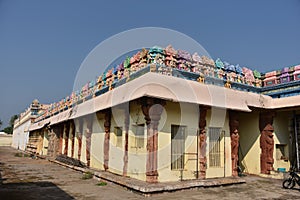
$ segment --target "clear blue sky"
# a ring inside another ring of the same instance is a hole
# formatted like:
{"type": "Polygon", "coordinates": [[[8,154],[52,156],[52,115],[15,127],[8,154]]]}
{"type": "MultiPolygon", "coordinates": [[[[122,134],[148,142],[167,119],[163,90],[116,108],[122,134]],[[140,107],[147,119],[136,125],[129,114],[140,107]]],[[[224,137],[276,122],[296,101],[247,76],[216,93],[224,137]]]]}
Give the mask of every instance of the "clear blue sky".
{"type": "Polygon", "coordinates": [[[60,99],[71,93],[76,73],[84,59],[93,48],[102,41],[115,34],[129,29],[148,26],[169,28],[186,34],[201,44],[210,54],[214,58],[220,57],[232,63],[257,69],[263,72],[282,68],[300,63],[300,0],[267,0],[237,1],[230,0],[174,1],[163,1],[157,0],[147,1],[137,0],[117,1],[113,0],[105,1],[51,0],[46,1],[34,0],[0,0],[0,119],[5,122],[1,129],[6,126],[11,116],[22,112],[36,97],[42,103],[51,103],[60,99]]]}

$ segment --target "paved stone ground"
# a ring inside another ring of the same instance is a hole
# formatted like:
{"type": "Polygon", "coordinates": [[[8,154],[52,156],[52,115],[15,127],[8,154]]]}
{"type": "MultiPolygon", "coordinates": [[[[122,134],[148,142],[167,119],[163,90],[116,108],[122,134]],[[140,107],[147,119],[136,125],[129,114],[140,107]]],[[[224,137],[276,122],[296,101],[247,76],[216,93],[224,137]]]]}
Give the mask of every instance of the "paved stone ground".
{"type": "Polygon", "coordinates": [[[156,194],[150,197],[145,197],[112,183],[108,183],[104,186],[98,186],[99,180],[93,179],[82,180],[83,174],[81,173],[41,159],[33,159],[29,157],[21,157],[23,153],[16,154],[18,151],[9,147],[0,147],[0,200],[29,199],[33,200],[38,199],[126,199],[130,200],[137,199],[154,199],[158,200],[171,199],[227,199],[233,200],[248,199],[300,199],[300,190],[298,185],[296,189],[290,190],[283,189],[281,186],[282,180],[269,179],[253,176],[246,176],[245,179],[247,183],[220,187],[197,188],[190,190],[178,191],[170,193],[166,193],[156,194]]]}

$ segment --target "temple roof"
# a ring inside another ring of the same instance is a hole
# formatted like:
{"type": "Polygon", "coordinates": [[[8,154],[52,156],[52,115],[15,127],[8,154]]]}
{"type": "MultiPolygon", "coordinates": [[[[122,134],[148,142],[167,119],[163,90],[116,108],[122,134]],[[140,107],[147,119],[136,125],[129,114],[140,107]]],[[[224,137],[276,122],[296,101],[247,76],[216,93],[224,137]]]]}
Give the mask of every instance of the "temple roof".
{"type": "Polygon", "coordinates": [[[272,109],[295,106],[300,106],[299,97],[289,97],[282,99],[274,99],[269,96],[245,91],[239,91],[213,85],[208,85],[194,81],[149,72],[127,83],[94,98],[92,98],[76,106],[51,117],[34,124],[32,124],[30,130],[38,129],[47,124],[53,125],[66,120],[73,119],[125,103],[143,97],[151,97],[168,100],[174,102],[181,102],[204,105],[246,112],[251,112],[250,107],[255,107],[259,108],[272,109]]]}

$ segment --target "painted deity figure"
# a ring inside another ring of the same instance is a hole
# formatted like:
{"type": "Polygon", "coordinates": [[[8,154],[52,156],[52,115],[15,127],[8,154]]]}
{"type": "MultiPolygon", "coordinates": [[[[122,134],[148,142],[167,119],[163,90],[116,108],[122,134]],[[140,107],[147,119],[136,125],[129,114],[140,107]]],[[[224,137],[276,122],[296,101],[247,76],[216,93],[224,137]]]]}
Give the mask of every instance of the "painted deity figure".
{"type": "Polygon", "coordinates": [[[122,63],[118,65],[117,70],[117,79],[120,80],[123,78],[123,74],[124,68],[123,63],[122,63]]]}
{"type": "Polygon", "coordinates": [[[243,67],[243,72],[245,76],[245,83],[249,85],[254,85],[252,84],[256,81],[255,80],[252,70],[249,69],[245,67],[243,67]]]}
{"type": "Polygon", "coordinates": [[[98,84],[97,90],[101,90],[104,85],[103,81],[101,80],[103,79],[102,76],[102,75],[98,77],[97,82],[97,86],[98,84]]]}
{"type": "Polygon", "coordinates": [[[190,71],[191,71],[191,55],[186,51],[182,50],[178,50],[178,52],[177,57],[178,55],[177,64],[177,68],[181,70],[190,71]]]}
{"type": "Polygon", "coordinates": [[[140,52],[137,52],[135,55],[130,58],[131,71],[134,72],[139,70],[139,66],[137,65],[139,65],[140,57],[140,52]]]}
{"type": "Polygon", "coordinates": [[[192,56],[192,70],[194,73],[198,73],[198,75],[201,71],[202,64],[202,60],[200,56],[199,56],[197,52],[195,52],[192,56]]]}
{"type": "Polygon", "coordinates": [[[203,69],[202,69],[205,75],[208,76],[214,76],[214,73],[215,69],[214,71],[215,66],[215,62],[211,59],[206,56],[202,55],[204,56],[201,56],[201,57],[203,64],[203,69]]]}
{"type": "Polygon", "coordinates": [[[220,58],[217,58],[215,62],[216,67],[220,69],[223,69],[224,68],[224,64],[221,60],[220,58]]]}
{"type": "Polygon", "coordinates": [[[256,87],[261,87],[262,85],[261,75],[260,72],[259,72],[256,70],[254,70],[253,73],[255,79],[254,83],[256,87]]]}
{"type": "Polygon", "coordinates": [[[205,79],[203,74],[201,72],[200,75],[197,80],[199,83],[204,83],[205,79]]]}
{"type": "Polygon", "coordinates": [[[165,65],[174,68],[176,67],[177,59],[176,60],[177,51],[170,45],[168,45],[165,49],[165,53],[166,57],[165,58],[165,65]]]}
{"type": "Polygon", "coordinates": [[[124,69],[124,77],[126,78],[126,82],[128,82],[130,79],[130,73],[128,69],[124,69]]]}
{"type": "Polygon", "coordinates": [[[165,57],[164,52],[164,51],[161,47],[155,46],[151,48],[150,49],[148,53],[149,55],[150,63],[152,63],[162,65],[164,62],[164,58],[165,60],[164,55],[165,57]]]}
{"type": "Polygon", "coordinates": [[[110,69],[106,74],[106,81],[107,79],[106,83],[109,88],[109,90],[112,90],[112,85],[114,81],[114,77],[115,78],[113,73],[113,69],[110,69]]]}
{"type": "Polygon", "coordinates": [[[231,88],[231,84],[229,80],[227,80],[224,86],[227,88],[231,88]]]}
{"type": "Polygon", "coordinates": [[[146,66],[148,62],[147,58],[148,52],[148,50],[144,48],[143,48],[140,53],[139,67],[140,69],[146,66]]]}

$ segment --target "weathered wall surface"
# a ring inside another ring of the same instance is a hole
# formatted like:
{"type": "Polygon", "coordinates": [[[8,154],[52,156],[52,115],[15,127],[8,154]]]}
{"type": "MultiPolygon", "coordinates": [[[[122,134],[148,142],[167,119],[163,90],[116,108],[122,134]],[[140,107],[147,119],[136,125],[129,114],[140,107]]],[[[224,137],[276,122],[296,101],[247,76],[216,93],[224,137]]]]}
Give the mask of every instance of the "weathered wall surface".
{"type": "Polygon", "coordinates": [[[29,127],[31,123],[30,119],[25,122],[24,122],[17,127],[13,130],[12,143],[12,147],[17,148],[15,149],[25,150],[26,148],[26,146],[29,140],[29,127]]]}
{"type": "Polygon", "coordinates": [[[159,181],[177,181],[181,179],[195,179],[195,174],[197,162],[196,157],[197,159],[196,151],[197,153],[197,133],[199,116],[199,112],[198,105],[184,103],[180,103],[167,102],[159,124],[159,140],[158,138],[159,146],[158,159],[159,181]],[[184,169],[181,174],[181,170],[171,170],[171,125],[180,125],[186,127],[185,148],[184,165],[184,169]]]}
{"type": "Polygon", "coordinates": [[[12,135],[0,135],[0,146],[11,146],[12,144],[12,135]]]}
{"type": "Polygon", "coordinates": [[[206,132],[207,138],[207,147],[206,151],[207,163],[207,167],[206,178],[223,177],[232,175],[231,170],[232,172],[231,161],[231,146],[230,139],[229,122],[228,111],[224,109],[216,108],[212,108],[208,110],[207,115],[207,134],[206,132]],[[213,147],[209,144],[210,138],[209,130],[210,126],[212,128],[220,128],[220,136],[219,140],[220,144],[220,166],[218,167],[211,167],[210,164],[210,157],[209,153],[212,149],[213,147]]]}
{"type": "Polygon", "coordinates": [[[274,128],[274,151],[273,155],[274,161],[274,170],[276,170],[279,168],[285,168],[287,172],[288,171],[290,167],[290,162],[288,158],[289,157],[289,153],[287,152],[292,149],[290,145],[289,136],[290,136],[289,127],[289,121],[292,120],[293,114],[291,111],[278,111],[275,116],[273,124],[274,128]],[[285,154],[286,159],[285,157],[284,159],[281,155],[282,153],[285,154]],[[285,152],[279,152],[283,150],[285,152]]]}
{"type": "Polygon", "coordinates": [[[260,145],[259,138],[260,140],[259,121],[259,112],[255,111],[251,112],[253,113],[241,113],[239,114],[240,122],[240,148],[239,150],[240,164],[244,172],[252,174],[259,174],[260,172],[260,145]]]}

